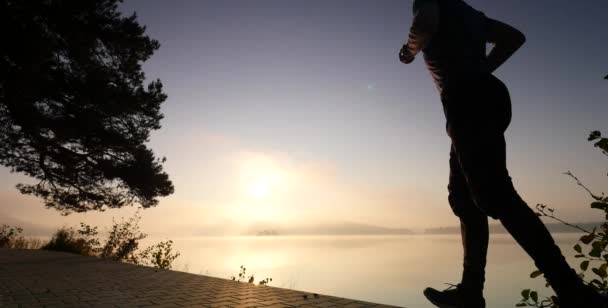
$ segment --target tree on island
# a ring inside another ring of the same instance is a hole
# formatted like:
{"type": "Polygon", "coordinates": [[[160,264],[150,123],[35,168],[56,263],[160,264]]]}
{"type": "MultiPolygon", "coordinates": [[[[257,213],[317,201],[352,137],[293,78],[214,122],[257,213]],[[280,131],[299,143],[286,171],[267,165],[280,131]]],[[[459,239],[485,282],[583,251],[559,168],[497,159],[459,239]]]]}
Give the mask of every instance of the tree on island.
{"type": "Polygon", "coordinates": [[[157,205],[159,197],[171,195],[175,189],[161,166],[165,159],[158,159],[147,145],[151,131],[160,129],[160,107],[166,98],[159,80],[147,83],[141,66],[160,46],[158,42],[145,35],[145,28],[137,22],[136,15],[122,16],[118,10],[119,0],[100,0],[94,1],[64,0],[17,1],[0,0],[0,30],[3,40],[0,50],[0,163],[14,172],[25,174],[37,180],[35,184],[18,184],[17,189],[22,193],[42,198],[46,207],[61,210],[64,214],[123,207],[137,203],[146,208],[157,205]]]}

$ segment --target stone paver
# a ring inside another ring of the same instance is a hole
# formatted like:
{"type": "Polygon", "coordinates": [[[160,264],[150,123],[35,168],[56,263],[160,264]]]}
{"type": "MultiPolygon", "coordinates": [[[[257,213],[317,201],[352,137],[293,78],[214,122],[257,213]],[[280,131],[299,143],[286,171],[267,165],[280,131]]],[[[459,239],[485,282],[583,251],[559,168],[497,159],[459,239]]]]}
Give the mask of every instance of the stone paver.
{"type": "Polygon", "coordinates": [[[35,250],[22,250],[0,249],[0,307],[213,307],[255,308],[316,307],[391,307],[383,305],[322,295],[316,296],[310,293],[264,286],[259,286],[218,278],[164,270],[63,253],[35,250]]]}

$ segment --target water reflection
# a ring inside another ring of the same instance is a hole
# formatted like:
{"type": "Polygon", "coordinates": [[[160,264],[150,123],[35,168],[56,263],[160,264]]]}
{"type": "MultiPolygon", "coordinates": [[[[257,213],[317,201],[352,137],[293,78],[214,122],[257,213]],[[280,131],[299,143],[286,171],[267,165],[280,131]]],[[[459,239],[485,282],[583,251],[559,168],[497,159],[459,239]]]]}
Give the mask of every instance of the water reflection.
{"type": "MultiPolygon", "coordinates": [[[[427,286],[441,287],[445,282],[459,282],[462,250],[459,235],[416,235],[412,236],[366,236],[240,237],[204,237],[175,239],[176,248],[182,253],[175,269],[225,278],[238,274],[239,266],[245,265],[249,273],[255,275],[256,281],[269,277],[274,278],[271,285],[388,304],[412,307],[430,307],[420,292],[427,286]]],[[[508,235],[493,235],[490,245],[486,295],[489,307],[513,307],[519,298],[520,289],[531,287],[543,289],[543,279],[533,280],[527,277],[534,268],[533,263],[508,235]]],[[[558,242],[567,255],[572,256],[572,246],[578,237],[575,233],[557,235],[558,242]]]]}

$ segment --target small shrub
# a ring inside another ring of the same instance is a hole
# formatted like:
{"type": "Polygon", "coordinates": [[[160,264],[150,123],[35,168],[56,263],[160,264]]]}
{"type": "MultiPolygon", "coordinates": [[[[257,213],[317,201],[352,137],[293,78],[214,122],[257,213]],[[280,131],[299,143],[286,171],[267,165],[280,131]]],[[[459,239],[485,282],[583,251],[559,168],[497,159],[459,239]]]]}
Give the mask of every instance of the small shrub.
{"type": "Polygon", "coordinates": [[[98,234],[97,227],[91,227],[81,222],[81,229],[76,231],[72,228],[62,228],[56,231],[56,232],[48,243],[41,248],[47,250],[66,252],[78,254],[86,256],[96,256],[99,250],[99,242],[95,236],[98,234]]]}
{"type": "MultiPolygon", "coordinates": [[[[252,284],[256,281],[254,275],[251,275],[247,278],[246,269],[243,265],[241,267],[240,265],[240,270],[238,276],[233,276],[232,275],[231,280],[238,282],[241,282],[241,280],[246,281],[248,281],[246,282],[252,284]]],[[[258,284],[262,286],[267,285],[271,282],[272,282],[272,278],[266,278],[266,279],[259,281],[258,284]]]]}
{"type": "Polygon", "coordinates": [[[261,285],[268,285],[271,281],[272,283],[272,278],[267,278],[263,280],[262,280],[257,284],[261,285]]]}
{"type": "Polygon", "coordinates": [[[9,248],[16,249],[27,249],[31,250],[36,249],[40,249],[46,244],[42,239],[36,238],[29,238],[19,237],[9,244],[9,248]]]}
{"type": "Polygon", "coordinates": [[[141,216],[138,210],[135,215],[127,220],[122,219],[120,222],[113,221],[112,228],[105,244],[101,249],[100,257],[110,259],[138,264],[139,262],[137,252],[139,245],[139,241],[147,237],[147,234],[142,233],[139,227],[139,223],[141,216]]]}
{"type": "Polygon", "coordinates": [[[151,266],[162,269],[172,269],[172,262],[180,255],[179,251],[174,253],[172,247],[173,241],[169,240],[167,241],[158,243],[145,249],[139,254],[139,258],[138,262],[141,264],[151,266]]]}
{"type": "Polygon", "coordinates": [[[85,256],[91,256],[95,255],[95,247],[91,247],[88,243],[87,239],[80,237],[78,233],[71,228],[61,228],[56,232],[48,243],[41,248],[45,250],[60,251],[64,252],[73,253],[85,256]]]}
{"type": "Polygon", "coordinates": [[[123,219],[119,222],[114,221],[105,243],[101,245],[98,235],[98,228],[82,223],[79,230],[63,227],[56,231],[49,242],[45,243],[40,239],[34,238],[25,238],[19,235],[23,232],[22,228],[5,225],[0,226],[0,248],[35,249],[40,249],[73,253],[88,256],[94,256],[119,261],[145,265],[163,269],[171,269],[173,261],[181,254],[173,251],[173,241],[170,240],[158,243],[138,252],[140,241],[148,236],[140,230],[139,223],[141,216],[138,210],[134,216],[128,219],[123,219]]]}
{"type": "Polygon", "coordinates": [[[7,225],[2,225],[0,228],[0,248],[23,249],[39,249],[44,246],[44,242],[40,239],[36,238],[26,238],[20,235],[23,231],[23,229],[19,227],[11,227],[7,225]]]}
{"type": "MultiPolygon", "coordinates": [[[[242,282],[241,281],[242,278],[244,280],[246,276],[246,269],[243,264],[242,266],[241,264],[239,273],[238,275],[238,279],[237,276],[233,276],[232,275],[231,280],[238,282],[242,282]]],[[[253,276],[249,277],[252,278],[253,276]]]]}
{"type": "Polygon", "coordinates": [[[99,257],[125,262],[150,266],[163,269],[171,269],[173,261],[180,256],[180,252],[174,252],[172,247],[173,241],[167,241],[158,243],[139,252],[139,242],[148,236],[140,230],[139,223],[142,218],[138,210],[130,219],[123,219],[119,222],[114,221],[107,239],[100,251],[99,257]]]}
{"type": "Polygon", "coordinates": [[[0,228],[0,248],[10,248],[12,243],[16,240],[20,238],[23,238],[19,235],[23,232],[23,229],[19,227],[12,227],[3,224],[0,228]]]}

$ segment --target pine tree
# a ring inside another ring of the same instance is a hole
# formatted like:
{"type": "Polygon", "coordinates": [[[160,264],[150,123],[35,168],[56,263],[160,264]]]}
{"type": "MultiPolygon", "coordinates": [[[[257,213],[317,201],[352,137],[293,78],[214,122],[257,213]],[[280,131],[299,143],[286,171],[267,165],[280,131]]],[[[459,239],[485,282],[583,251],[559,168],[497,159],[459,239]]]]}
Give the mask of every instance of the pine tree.
{"type": "Polygon", "coordinates": [[[170,195],[175,190],[162,166],[163,160],[156,157],[151,149],[146,146],[151,131],[159,129],[162,116],[160,106],[166,99],[160,80],[147,83],[141,66],[160,46],[158,42],[145,35],[145,28],[137,22],[136,15],[124,16],[118,11],[119,0],[40,0],[34,1],[0,0],[0,33],[3,41],[0,45],[0,163],[11,170],[35,178],[36,184],[17,184],[19,192],[40,197],[46,206],[67,213],[121,207],[138,203],[145,208],[157,205],[159,197],[170,195]]]}

